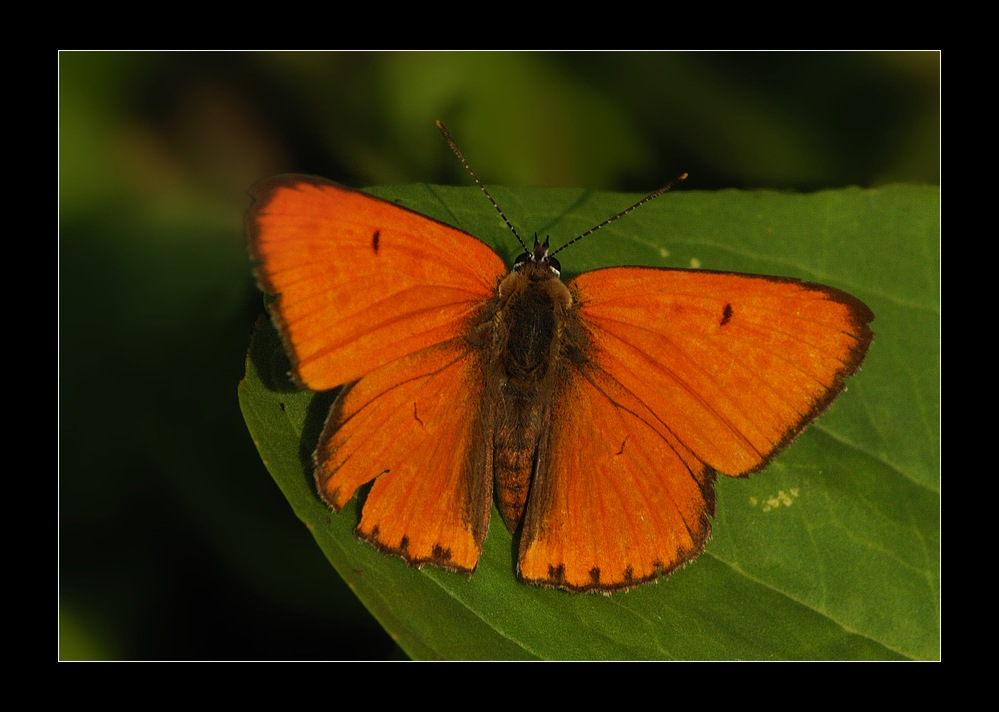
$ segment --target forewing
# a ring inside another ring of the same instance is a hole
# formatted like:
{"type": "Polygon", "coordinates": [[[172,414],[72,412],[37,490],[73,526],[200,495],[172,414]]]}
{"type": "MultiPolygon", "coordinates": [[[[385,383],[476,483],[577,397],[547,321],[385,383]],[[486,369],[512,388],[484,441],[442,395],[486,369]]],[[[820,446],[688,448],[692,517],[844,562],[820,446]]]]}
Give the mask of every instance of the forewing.
{"type": "Polygon", "coordinates": [[[874,318],[866,304],[835,288],[788,279],[703,271],[614,268],[583,274],[570,283],[580,304],[579,315],[592,336],[595,364],[648,407],[662,427],[702,461],[722,473],[735,476],[760,469],[826,407],[844,387],[844,380],[858,369],[874,336],[868,325],[874,318]]]}
{"type": "Polygon", "coordinates": [[[252,191],[254,202],[247,216],[248,239],[262,289],[276,297],[271,308],[286,342],[297,378],[313,390],[326,390],[354,380],[394,360],[455,337],[465,329],[469,317],[493,294],[497,278],[506,272],[502,260],[482,242],[464,232],[378,198],[317,178],[301,176],[281,176],[259,183],[252,191]]]}

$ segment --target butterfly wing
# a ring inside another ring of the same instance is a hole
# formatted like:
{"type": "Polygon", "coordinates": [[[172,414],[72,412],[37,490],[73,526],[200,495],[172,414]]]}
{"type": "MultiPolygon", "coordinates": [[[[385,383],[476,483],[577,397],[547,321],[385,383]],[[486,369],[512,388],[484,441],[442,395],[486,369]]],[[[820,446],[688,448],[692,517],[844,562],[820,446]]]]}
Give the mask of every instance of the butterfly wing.
{"type": "Polygon", "coordinates": [[[427,563],[453,570],[470,572],[475,569],[488,526],[492,488],[492,450],[486,447],[482,417],[482,356],[459,339],[431,347],[391,363],[346,388],[335,401],[315,455],[317,484],[324,499],[337,511],[345,505],[359,486],[375,479],[364,503],[357,534],[377,547],[418,566],[427,563]]]}
{"type": "Polygon", "coordinates": [[[258,263],[257,274],[262,290],[277,297],[270,307],[285,339],[297,379],[312,390],[325,390],[347,383],[399,358],[455,337],[465,328],[469,318],[494,291],[497,278],[507,272],[502,260],[488,246],[466,233],[399,206],[320,178],[289,175],[270,179],[255,186],[247,224],[251,254],[258,263]]]}
{"type": "Polygon", "coordinates": [[[579,590],[626,588],[672,570],[697,555],[708,538],[715,471],[736,477],[762,468],[836,397],[848,376],[858,369],[873,337],[868,325],[874,316],[862,301],[833,288],[787,279],[700,271],[612,268],[584,274],[569,282],[592,345],[587,359],[568,380],[572,384],[555,405],[555,424],[540,460],[522,534],[519,567],[525,580],[579,590]]]}
{"type": "Polygon", "coordinates": [[[357,533],[378,547],[417,565],[430,562],[455,570],[474,570],[488,523],[491,494],[488,454],[481,437],[482,356],[465,338],[506,267],[496,253],[470,235],[386,201],[314,177],[282,176],[257,185],[246,225],[261,287],[275,297],[270,309],[284,337],[297,379],[315,391],[347,384],[334,403],[315,454],[318,493],[336,510],[342,508],[362,484],[375,480],[363,506],[357,533]]]}
{"type": "Polygon", "coordinates": [[[521,578],[532,583],[578,591],[623,589],[651,580],[696,556],[702,549],[710,531],[708,518],[714,511],[714,472],[657,422],[653,412],[609,374],[597,368],[584,366],[563,392],[554,408],[553,427],[541,449],[521,534],[518,568],[521,578]]]}

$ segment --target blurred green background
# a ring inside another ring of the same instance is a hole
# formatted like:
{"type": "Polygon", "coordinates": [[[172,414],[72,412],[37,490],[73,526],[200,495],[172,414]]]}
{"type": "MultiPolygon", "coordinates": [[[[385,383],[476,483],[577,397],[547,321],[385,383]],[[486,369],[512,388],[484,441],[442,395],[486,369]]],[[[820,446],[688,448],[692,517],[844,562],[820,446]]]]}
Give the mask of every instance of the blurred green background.
{"type": "Polygon", "coordinates": [[[771,188],[802,191],[897,182],[937,184],[939,173],[940,55],[936,52],[864,53],[63,53],[59,54],[59,291],[59,656],[65,659],[381,659],[403,655],[343,585],[264,469],[243,424],[236,397],[251,328],[263,309],[246,254],[242,222],[249,187],[262,177],[281,172],[310,172],[356,186],[424,182],[468,185],[469,179],[437,132],[433,121],[442,118],[487,185],[553,185],[647,192],[688,170],[687,190],[771,188]]]}

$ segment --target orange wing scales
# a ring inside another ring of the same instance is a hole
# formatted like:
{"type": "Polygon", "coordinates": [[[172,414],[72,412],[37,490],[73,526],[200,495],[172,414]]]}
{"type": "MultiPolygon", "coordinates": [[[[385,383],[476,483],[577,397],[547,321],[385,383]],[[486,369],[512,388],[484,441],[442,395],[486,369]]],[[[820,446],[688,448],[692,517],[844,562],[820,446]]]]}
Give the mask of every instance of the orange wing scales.
{"type": "Polygon", "coordinates": [[[800,282],[730,274],[616,268],[583,274],[571,283],[580,290],[581,314],[600,342],[599,365],[633,392],[656,394],[647,401],[660,422],[665,423],[682,443],[710,466],[725,474],[740,475],[760,468],[821,411],[843,387],[844,380],[858,368],[872,336],[867,324],[874,317],[861,302],[835,289],[800,282]],[[635,318],[642,313],[655,315],[654,327],[635,318]],[[604,281],[615,283],[616,289],[603,288],[604,281]],[[602,293],[612,295],[601,302],[602,293]]]}
{"type": "Polygon", "coordinates": [[[320,179],[291,176],[266,181],[254,189],[255,201],[248,218],[250,244],[263,290],[277,296],[271,308],[287,343],[297,378],[313,390],[326,390],[351,381],[394,360],[452,337],[494,292],[497,278],[506,271],[502,260],[484,244],[465,233],[398,206],[320,179]],[[440,255],[460,252],[463,259],[444,264],[440,255]]]}
{"type": "Polygon", "coordinates": [[[606,590],[628,588],[671,571],[700,552],[710,533],[708,518],[714,511],[713,483],[715,474],[660,426],[649,409],[605,373],[585,368],[585,377],[570,381],[569,391],[559,400],[563,404],[553,421],[550,462],[537,472],[521,536],[519,571],[523,580],[573,590],[606,590]]]}
{"type": "Polygon", "coordinates": [[[319,492],[337,511],[347,503],[359,487],[373,480],[356,533],[381,549],[417,566],[428,562],[451,570],[474,571],[488,524],[490,491],[481,485],[486,453],[473,445],[481,407],[481,360],[458,341],[422,351],[382,368],[344,390],[334,404],[316,452],[316,475],[319,492]]]}

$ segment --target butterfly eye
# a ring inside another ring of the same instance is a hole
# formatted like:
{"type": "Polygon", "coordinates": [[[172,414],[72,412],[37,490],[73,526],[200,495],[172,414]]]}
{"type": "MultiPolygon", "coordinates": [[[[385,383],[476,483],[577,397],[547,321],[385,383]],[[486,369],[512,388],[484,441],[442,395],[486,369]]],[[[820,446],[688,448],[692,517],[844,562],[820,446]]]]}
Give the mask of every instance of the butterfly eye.
{"type": "Polygon", "coordinates": [[[560,263],[558,259],[553,257],[548,257],[547,260],[548,265],[552,272],[557,276],[559,276],[561,271],[561,267],[560,263]]]}
{"type": "Polygon", "coordinates": [[[532,261],[532,255],[529,253],[523,253],[517,257],[515,261],[514,270],[518,270],[523,265],[532,261]]]}

